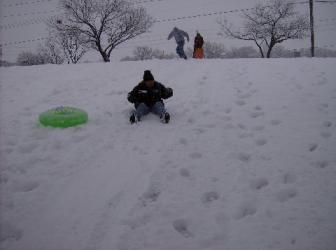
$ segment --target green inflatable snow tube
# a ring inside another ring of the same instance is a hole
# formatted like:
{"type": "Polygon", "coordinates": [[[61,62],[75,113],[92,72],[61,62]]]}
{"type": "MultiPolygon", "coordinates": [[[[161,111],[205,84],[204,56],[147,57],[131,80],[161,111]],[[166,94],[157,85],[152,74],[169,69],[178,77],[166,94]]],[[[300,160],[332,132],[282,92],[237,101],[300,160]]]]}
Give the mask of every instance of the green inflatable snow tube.
{"type": "Polygon", "coordinates": [[[61,107],[54,108],[42,113],[39,116],[39,122],[45,126],[49,126],[63,128],[71,127],[82,124],[86,123],[88,120],[88,114],[83,110],[77,108],[71,107],[65,107],[61,106],[61,107]]]}

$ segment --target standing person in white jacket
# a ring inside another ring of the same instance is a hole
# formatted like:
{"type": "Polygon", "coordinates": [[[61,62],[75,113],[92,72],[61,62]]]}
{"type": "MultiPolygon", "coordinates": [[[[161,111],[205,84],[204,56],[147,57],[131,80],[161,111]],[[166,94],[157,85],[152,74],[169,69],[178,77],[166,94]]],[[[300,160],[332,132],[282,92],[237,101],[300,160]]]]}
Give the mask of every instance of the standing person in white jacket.
{"type": "Polygon", "coordinates": [[[184,51],[185,37],[189,43],[189,37],[188,33],[184,31],[179,29],[176,27],[174,27],[174,28],[171,32],[168,37],[168,41],[169,40],[173,37],[175,38],[177,45],[176,52],[179,56],[181,58],[187,59],[187,57],[184,51]]]}

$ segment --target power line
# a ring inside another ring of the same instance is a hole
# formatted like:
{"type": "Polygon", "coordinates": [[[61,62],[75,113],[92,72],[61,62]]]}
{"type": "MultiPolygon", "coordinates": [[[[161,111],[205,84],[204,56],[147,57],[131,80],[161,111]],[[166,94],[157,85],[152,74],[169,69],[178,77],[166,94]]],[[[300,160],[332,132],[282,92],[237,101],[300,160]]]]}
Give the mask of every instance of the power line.
{"type": "Polygon", "coordinates": [[[44,18],[40,17],[41,18],[36,18],[32,19],[24,20],[20,22],[7,24],[1,25],[0,24],[0,29],[13,29],[22,27],[27,26],[39,24],[44,23],[48,20],[48,18],[44,18]]]}
{"type": "MultiPolygon", "coordinates": [[[[190,16],[185,16],[173,18],[159,20],[159,19],[155,20],[155,23],[169,22],[179,20],[197,18],[205,17],[215,15],[219,15],[223,14],[234,13],[251,10],[256,8],[243,8],[239,9],[236,9],[227,11],[223,11],[206,13],[190,16]]],[[[23,26],[45,22],[48,19],[37,18],[39,19],[33,19],[28,22],[26,22],[15,24],[11,24],[0,26],[1,29],[10,29],[23,26]]],[[[36,38],[38,39],[33,39],[21,41],[12,42],[1,44],[0,45],[1,46],[7,46],[13,44],[18,44],[22,43],[38,41],[42,39],[48,39],[46,38],[36,38]]],[[[34,12],[30,13],[34,15],[37,14],[44,14],[52,12],[56,12],[56,10],[52,10],[50,11],[34,12]]],[[[160,1],[165,1],[163,0],[147,0],[143,1],[138,1],[134,3],[137,3],[160,1]]],[[[300,1],[302,2],[292,2],[292,4],[306,4],[309,2],[305,1],[300,1]]],[[[331,18],[333,19],[324,19],[319,20],[322,22],[323,21],[336,20],[336,18],[331,18]]],[[[16,14],[19,15],[28,15],[30,14],[28,13],[23,13],[25,14],[16,14]]],[[[38,0],[41,1],[52,1],[50,0],[38,0]]],[[[11,16],[15,16],[13,13],[12,15],[8,15],[11,16]]],[[[336,2],[336,1],[330,1],[332,2],[336,2]]],[[[37,2],[39,1],[34,1],[37,2]]],[[[324,2],[326,1],[321,1],[324,2]]]]}
{"type": "Polygon", "coordinates": [[[8,46],[11,45],[15,45],[28,43],[41,41],[49,39],[49,37],[38,37],[40,38],[31,39],[23,40],[19,41],[9,42],[1,44],[0,43],[0,47],[8,46]]]}
{"type": "Polygon", "coordinates": [[[56,9],[54,10],[49,10],[32,12],[28,13],[29,12],[25,13],[21,13],[11,14],[3,16],[2,17],[2,18],[17,17],[33,15],[39,15],[43,14],[41,15],[52,13],[60,13],[60,11],[56,9]]]}
{"type": "MultiPolygon", "coordinates": [[[[51,37],[41,37],[34,39],[30,39],[18,41],[8,42],[1,44],[0,43],[0,47],[4,47],[12,45],[16,45],[28,43],[37,42],[49,39],[51,37]]],[[[148,41],[150,42],[153,41],[164,41],[168,43],[172,41],[167,41],[167,40],[166,36],[162,35],[157,35],[158,39],[146,40],[143,41],[148,41]]],[[[328,29],[322,29],[325,28],[324,26],[317,26],[318,29],[316,30],[321,31],[331,31],[335,30],[334,28],[328,29]],[[319,29],[320,27],[321,29],[319,29]]],[[[136,38],[135,37],[134,42],[138,42],[140,41],[135,39],[138,39],[136,38]]],[[[205,31],[209,30],[207,29],[202,29],[205,31]]],[[[215,30],[213,29],[209,29],[210,30],[215,30]]],[[[140,37],[139,38],[144,38],[142,37],[138,36],[140,37]]],[[[147,36],[150,37],[152,36],[147,36]]],[[[206,36],[209,37],[211,36],[206,36]]]]}
{"type": "Polygon", "coordinates": [[[141,4],[145,3],[145,4],[149,3],[158,2],[162,2],[166,0],[145,0],[143,1],[136,1],[131,3],[136,4],[141,4]]]}
{"type": "MultiPolygon", "coordinates": [[[[27,26],[35,24],[38,24],[46,22],[49,19],[47,18],[35,18],[33,19],[25,20],[21,22],[17,23],[13,23],[2,25],[0,25],[0,29],[12,29],[27,26]]],[[[336,18],[329,18],[327,19],[320,19],[317,21],[322,22],[332,22],[336,21],[336,18]]],[[[209,14],[202,14],[198,16],[200,17],[202,16],[209,16],[209,14]]],[[[302,3],[307,3],[305,2],[299,2],[302,3]]],[[[164,0],[159,0],[162,1],[164,0]]]]}
{"type": "Polygon", "coordinates": [[[16,7],[20,7],[25,5],[38,4],[50,2],[55,1],[53,0],[38,0],[34,1],[29,1],[17,3],[4,4],[0,6],[3,8],[16,7]]]}
{"type": "Polygon", "coordinates": [[[326,0],[326,1],[321,0],[317,0],[314,2],[320,3],[324,3],[335,4],[336,2],[335,0],[328,0],[330,1],[326,0]]]}

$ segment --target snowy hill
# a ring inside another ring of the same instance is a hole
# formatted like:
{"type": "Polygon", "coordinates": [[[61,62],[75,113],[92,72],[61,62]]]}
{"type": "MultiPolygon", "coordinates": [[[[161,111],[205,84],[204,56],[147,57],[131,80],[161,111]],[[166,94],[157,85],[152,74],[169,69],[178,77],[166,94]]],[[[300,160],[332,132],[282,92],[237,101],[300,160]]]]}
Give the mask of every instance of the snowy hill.
{"type": "Polygon", "coordinates": [[[76,249],[129,250],[187,250],[290,249],[301,250],[313,249],[334,250],[336,243],[336,153],[336,89],[335,59],[295,59],[289,60],[251,60],[157,61],[27,67],[0,68],[0,91],[1,217],[1,229],[0,248],[8,250],[72,250],[76,249]],[[132,107],[126,100],[127,92],[140,80],[144,69],[151,69],[157,80],[174,89],[175,96],[165,103],[172,116],[170,125],[161,124],[156,117],[149,115],[140,124],[130,125],[127,119],[132,107]],[[88,111],[90,120],[87,125],[66,129],[42,128],[37,122],[38,113],[61,105],[77,106],[88,111]]]}

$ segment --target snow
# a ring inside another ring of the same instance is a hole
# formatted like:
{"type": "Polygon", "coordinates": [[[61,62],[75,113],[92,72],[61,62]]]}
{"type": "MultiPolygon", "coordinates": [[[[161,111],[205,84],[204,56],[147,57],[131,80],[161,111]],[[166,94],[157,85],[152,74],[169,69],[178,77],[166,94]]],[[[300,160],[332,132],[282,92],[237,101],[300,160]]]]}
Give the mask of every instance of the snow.
{"type": "Polygon", "coordinates": [[[71,250],[75,249],[92,250],[163,250],[180,249],[187,250],[288,249],[305,250],[312,249],[334,250],[336,245],[336,112],[336,82],[335,59],[305,59],[249,60],[182,60],[85,64],[77,65],[14,67],[0,69],[0,91],[1,219],[0,248],[5,250],[71,250]],[[174,89],[174,96],[165,103],[172,116],[171,124],[162,124],[157,117],[150,115],[139,124],[129,125],[128,117],[132,107],[126,100],[127,93],[140,80],[145,69],[151,69],[157,80],[174,89]],[[89,123],[78,127],[63,129],[46,128],[37,123],[39,113],[62,104],[82,108],[89,113],[89,123]]]}

